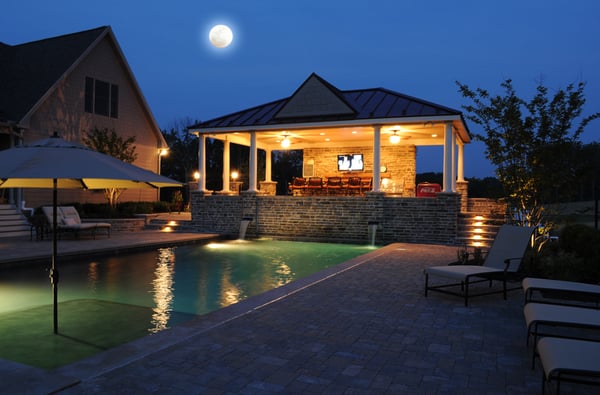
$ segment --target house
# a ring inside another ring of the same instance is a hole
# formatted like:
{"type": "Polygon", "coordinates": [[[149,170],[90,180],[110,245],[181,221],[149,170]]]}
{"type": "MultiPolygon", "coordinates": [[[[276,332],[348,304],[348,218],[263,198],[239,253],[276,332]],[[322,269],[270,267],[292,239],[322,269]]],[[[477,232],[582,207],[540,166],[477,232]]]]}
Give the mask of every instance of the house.
{"type": "MultiPolygon", "coordinates": [[[[11,45],[0,42],[0,150],[46,138],[56,132],[67,140],[81,142],[87,130],[99,129],[114,130],[121,137],[135,136],[137,157],[135,165],[155,172],[159,171],[159,153],[167,145],[110,26],[103,26],[93,29],[16,45],[11,45]]],[[[1,190],[3,200],[17,204],[24,199],[29,207],[37,207],[51,201],[51,191],[39,189],[25,189],[6,192],[1,190]]],[[[59,190],[59,203],[80,202],[105,202],[102,191],[59,190]]],[[[149,201],[157,199],[157,192],[152,190],[132,190],[123,192],[119,201],[149,201]]]]}
{"type": "Polygon", "coordinates": [[[290,97],[277,100],[190,126],[189,131],[199,137],[199,175],[198,190],[192,193],[192,221],[198,230],[223,233],[236,234],[242,220],[252,218],[248,231],[249,236],[272,236],[358,242],[367,240],[369,229],[378,228],[377,241],[386,243],[394,241],[415,242],[455,243],[459,238],[459,216],[468,210],[467,183],[464,179],[464,146],[472,141],[461,111],[383,88],[341,90],[313,72],[290,97]],[[287,149],[303,150],[304,178],[316,177],[316,184],[290,196],[273,196],[271,173],[272,152],[287,149]],[[417,152],[420,146],[443,146],[443,185],[415,185],[417,152]],[[206,191],[205,138],[223,140],[223,191],[206,191]],[[248,188],[240,194],[230,192],[230,143],[250,146],[248,188]],[[266,150],[265,179],[258,180],[258,150],[266,150]],[[348,181],[352,176],[369,181],[360,188],[360,193],[351,193],[348,181]],[[341,177],[343,186],[329,190],[327,180],[334,179],[338,184],[341,177]],[[355,159],[358,165],[349,165],[351,159],[355,159]]]}

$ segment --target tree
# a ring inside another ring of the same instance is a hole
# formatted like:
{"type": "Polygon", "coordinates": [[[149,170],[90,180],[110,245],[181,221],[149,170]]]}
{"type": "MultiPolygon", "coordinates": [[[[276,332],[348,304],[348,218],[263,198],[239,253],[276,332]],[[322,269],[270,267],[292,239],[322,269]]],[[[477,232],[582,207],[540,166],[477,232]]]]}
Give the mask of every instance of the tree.
{"type": "Polygon", "coordinates": [[[584,92],[585,84],[570,85],[555,92],[553,97],[549,97],[549,90],[540,83],[537,88],[535,96],[528,102],[518,97],[509,78],[500,84],[505,94],[493,96],[487,91],[480,88],[473,90],[458,81],[459,91],[471,104],[461,106],[468,112],[467,119],[482,127],[485,134],[474,134],[474,138],[486,144],[486,156],[496,167],[496,174],[504,188],[514,221],[523,225],[537,225],[545,222],[544,204],[562,200],[575,191],[576,177],[578,166],[577,155],[581,147],[579,137],[589,122],[600,117],[600,112],[581,118],[585,101],[584,92]],[[574,130],[574,123],[579,120],[579,124],[574,130]]]}
{"type": "Polygon", "coordinates": [[[161,131],[169,147],[169,153],[161,159],[161,174],[184,183],[190,180],[194,172],[198,167],[198,138],[187,131],[187,126],[195,123],[189,118],[174,122],[169,131],[161,131]]]}
{"type": "MultiPolygon", "coordinates": [[[[103,129],[95,128],[83,135],[83,143],[89,147],[101,153],[114,157],[127,163],[133,163],[137,157],[135,150],[135,144],[136,137],[132,136],[125,138],[118,136],[114,129],[108,130],[107,128],[103,129]]],[[[118,188],[109,188],[104,190],[104,195],[111,207],[116,207],[119,197],[123,190],[118,188]]]]}

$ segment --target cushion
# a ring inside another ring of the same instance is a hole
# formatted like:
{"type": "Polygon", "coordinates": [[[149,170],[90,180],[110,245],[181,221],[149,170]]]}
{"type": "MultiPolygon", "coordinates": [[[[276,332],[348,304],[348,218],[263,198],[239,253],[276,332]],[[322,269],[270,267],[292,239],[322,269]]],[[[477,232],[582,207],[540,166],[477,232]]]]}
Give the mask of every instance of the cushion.
{"type": "Polygon", "coordinates": [[[74,226],[78,224],[78,223],[76,219],[71,217],[66,217],[64,218],[63,219],[63,224],[69,226],[74,226]]]}

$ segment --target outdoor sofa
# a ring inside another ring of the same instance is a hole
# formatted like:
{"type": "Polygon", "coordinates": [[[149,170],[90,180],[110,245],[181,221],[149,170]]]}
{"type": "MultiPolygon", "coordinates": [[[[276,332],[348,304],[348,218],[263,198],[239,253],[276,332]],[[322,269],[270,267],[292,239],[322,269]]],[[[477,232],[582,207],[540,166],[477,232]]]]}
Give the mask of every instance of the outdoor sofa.
{"type": "MultiPolygon", "coordinates": [[[[76,238],[78,238],[80,233],[86,231],[90,232],[95,240],[96,232],[99,230],[105,231],[108,237],[110,237],[111,227],[111,223],[101,222],[82,222],[77,210],[72,206],[57,206],[57,232],[73,232],[76,238]]],[[[45,206],[42,209],[50,225],[48,229],[52,229],[53,219],[53,208],[50,206],[45,206]]]]}

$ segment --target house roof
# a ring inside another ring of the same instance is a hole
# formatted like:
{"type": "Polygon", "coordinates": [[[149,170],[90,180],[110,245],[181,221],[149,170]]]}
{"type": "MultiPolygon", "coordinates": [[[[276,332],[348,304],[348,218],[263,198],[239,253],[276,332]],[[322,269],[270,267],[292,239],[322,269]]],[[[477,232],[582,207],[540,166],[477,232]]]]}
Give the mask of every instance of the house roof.
{"type": "Polygon", "coordinates": [[[0,122],[9,122],[17,124],[23,124],[31,113],[50,95],[62,80],[68,76],[73,69],[106,37],[110,40],[132,84],[149,119],[160,146],[167,146],[158,125],[120,48],[110,26],[101,26],[93,29],[44,39],[17,45],[10,45],[0,42],[0,110],[0,122]]]}
{"type": "MultiPolygon", "coordinates": [[[[387,134],[396,129],[404,131],[407,138],[409,130],[416,137],[417,129],[428,130],[426,133],[439,135],[438,143],[443,145],[443,123],[452,122],[463,142],[471,142],[461,111],[383,88],[340,90],[313,72],[291,96],[193,125],[188,128],[192,133],[209,133],[214,134],[247,131],[273,131],[277,134],[294,134],[306,144],[317,144],[317,137],[312,137],[309,130],[316,131],[321,137],[326,129],[330,135],[336,134],[339,143],[352,141],[343,137],[344,131],[353,130],[353,134],[358,134],[356,129],[371,130],[374,124],[382,125],[387,134]],[[440,133],[430,131],[435,123],[440,133]],[[333,129],[339,131],[334,134],[333,129]]],[[[264,143],[267,145],[277,143],[278,136],[271,134],[273,141],[264,143]]],[[[429,139],[420,138],[423,144],[436,145],[429,139]]]]}
{"type": "Polygon", "coordinates": [[[110,28],[103,26],[91,30],[40,40],[13,46],[0,43],[0,85],[2,93],[0,97],[0,119],[19,122],[98,38],[110,28]]]}

